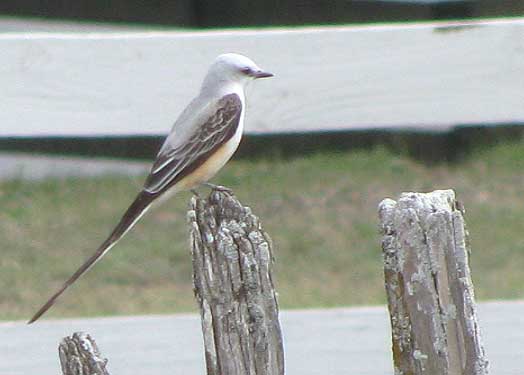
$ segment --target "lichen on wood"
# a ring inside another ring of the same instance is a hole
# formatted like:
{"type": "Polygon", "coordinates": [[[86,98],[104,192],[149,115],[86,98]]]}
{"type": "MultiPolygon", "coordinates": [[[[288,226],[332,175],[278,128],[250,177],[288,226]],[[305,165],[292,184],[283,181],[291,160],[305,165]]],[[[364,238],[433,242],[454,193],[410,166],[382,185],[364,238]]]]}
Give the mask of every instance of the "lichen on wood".
{"type": "Polygon", "coordinates": [[[392,348],[396,375],[442,374],[487,375],[487,362],[482,344],[474,299],[473,287],[468,262],[467,232],[465,228],[463,207],[456,199],[452,189],[425,194],[415,193],[403,193],[398,202],[386,198],[379,205],[384,263],[385,283],[392,330],[392,348]]]}
{"type": "Polygon", "coordinates": [[[264,231],[258,218],[251,212],[250,208],[243,206],[230,192],[213,190],[207,199],[193,197],[188,215],[193,264],[193,275],[194,291],[200,308],[205,350],[207,375],[284,375],[284,362],[282,337],[278,316],[278,306],[272,278],[272,247],[270,238],[264,231]]]}
{"type": "Polygon", "coordinates": [[[59,346],[59,356],[63,375],[110,375],[106,368],[107,360],[101,356],[100,352],[95,342],[90,335],[80,332],[78,332],[69,337],[65,337],[61,342],[59,346]]]}

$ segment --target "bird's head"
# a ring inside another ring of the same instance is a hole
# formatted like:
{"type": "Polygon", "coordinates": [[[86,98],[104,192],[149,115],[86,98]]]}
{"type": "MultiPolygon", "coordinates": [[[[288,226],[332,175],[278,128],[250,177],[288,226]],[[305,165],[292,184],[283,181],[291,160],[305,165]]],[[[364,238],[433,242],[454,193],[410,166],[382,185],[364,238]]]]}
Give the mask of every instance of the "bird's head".
{"type": "Polygon", "coordinates": [[[231,53],[227,53],[218,56],[210,67],[204,81],[204,85],[208,86],[220,84],[224,84],[229,82],[239,84],[243,86],[254,79],[272,77],[273,74],[263,70],[255,63],[247,57],[239,54],[231,53]]]}

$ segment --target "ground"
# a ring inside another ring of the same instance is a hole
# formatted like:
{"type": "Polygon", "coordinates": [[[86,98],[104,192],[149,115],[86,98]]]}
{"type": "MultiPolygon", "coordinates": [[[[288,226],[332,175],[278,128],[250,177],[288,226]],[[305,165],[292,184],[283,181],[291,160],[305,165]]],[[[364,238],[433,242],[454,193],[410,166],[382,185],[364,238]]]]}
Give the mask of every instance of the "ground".
{"type": "MultiPolygon", "coordinates": [[[[213,182],[232,188],[243,203],[252,207],[274,242],[276,286],[281,307],[293,308],[381,304],[385,302],[377,212],[377,204],[385,197],[395,198],[403,191],[426,191],[453,187],[466,208],[466,220],[471,236],[471,263],[476,294],[480,300],[524,298],[524,241],[521,235],[524,224],[524,143],[507,143],[476,151],[463,160],[452,164],[426,165],[412,158],[392,153],[383,148],[335,153],[318,153],[285,159],[244,159],[230,162],[213,182]]],[[[0,319],[27,319],[95,249],[112,228],[140,188],[144,177],[118,177],[51,178],[36,182],[12,179],[0,182],[0,241],[2,248],[0,283],[0,319]]],[[[195,310],[191,284],[191,267],[185,214],[190,193],[183,193],[149,212],[125,238],[83,278],[63,296],[50,312],[50,316],[62,316],[163,313],[195,310]]]]}

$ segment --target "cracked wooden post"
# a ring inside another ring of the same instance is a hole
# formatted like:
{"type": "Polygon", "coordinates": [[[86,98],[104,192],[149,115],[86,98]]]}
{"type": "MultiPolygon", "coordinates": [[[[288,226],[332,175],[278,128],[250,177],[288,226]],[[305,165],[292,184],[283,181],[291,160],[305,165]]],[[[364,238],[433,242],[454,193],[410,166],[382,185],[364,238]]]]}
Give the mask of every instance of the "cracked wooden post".
{"type": "Polygon", "coordinates": [[[106,370],[107,360],[102,357],[95,342],[90,335],[78,331],[71,336],[63,339],[59,346],[59,356],[63,375],[109,375],[109,372],[106,370]]]}
{"type": "Polygon", "coordinates": [[[284,375],[284,361],[282,337],[278,316],[278,306],[272,280],[272,264],[271,241],[262,228],[259,220],[230,193],[214,190],[207,199],[193,197],[188,215],[193,264],[193,279],[195,295],[200,307],[205,350],[207,375],[284,375]]]}
{"type": "Polygon", "coordinates": [[[393,357],[396,375],[438,374],[443,375],[487,375],[487,362],[481,340],[468,261],[468,234],[465,228],[463,207],[456,201],[453,190],[443,190],[426,194],[414,193],[403,193],[397,203],[390,199],[383,200],[378,207],[383,237],[382,244],[384,260],[385,283],[391,320],[393,357]]]}

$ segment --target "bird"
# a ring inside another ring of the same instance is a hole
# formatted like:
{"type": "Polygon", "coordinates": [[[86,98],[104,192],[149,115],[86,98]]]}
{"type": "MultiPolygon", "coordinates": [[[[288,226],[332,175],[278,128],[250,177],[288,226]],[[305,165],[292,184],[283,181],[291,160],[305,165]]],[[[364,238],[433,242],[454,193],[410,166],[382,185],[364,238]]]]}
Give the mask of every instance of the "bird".
{"type": "Polygon", "coordinates": [[[29,325],[39,319],[71,285],[90,269],[113,247],[156,202],[160,202],[182,191],[191,191],[196,194],[195,188],[203,183],[215,189],[227,189],[208,182],[225,164],[237,149],[243,133],[245,109],[245,88],[248,83],[256,79],[271,77],[274,75],[262,69],[248,57],[235,53],[226,53],[218,56],[210,66],[203,80],[199,93],[180,114],[159,150],[141,190],[107,238],[98,248],[61,287],[34,315],[28,322],[29,325]]]}

